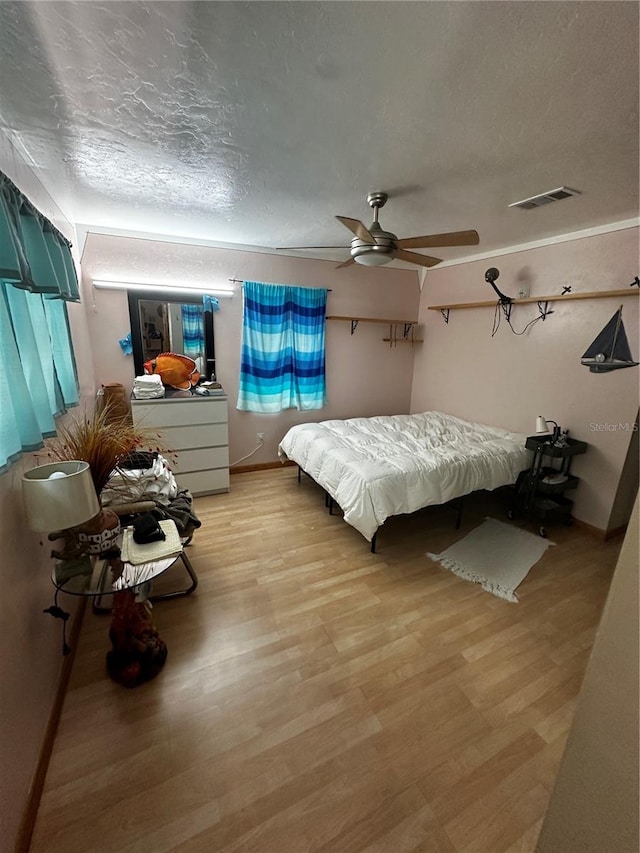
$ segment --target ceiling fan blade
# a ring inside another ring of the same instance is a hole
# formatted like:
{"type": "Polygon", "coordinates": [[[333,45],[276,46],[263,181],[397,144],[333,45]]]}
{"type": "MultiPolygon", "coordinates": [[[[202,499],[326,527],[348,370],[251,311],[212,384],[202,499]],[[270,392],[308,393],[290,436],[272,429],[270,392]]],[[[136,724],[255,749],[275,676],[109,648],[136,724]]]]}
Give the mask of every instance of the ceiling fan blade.
{"type": "Polygon", "coordinates": [[[375,244],[375,240],[369,231],[360,220],[342,216],[336,216],[336,218],[361,240],[368,243],[375,244]]]}
{"type": "Polygon", "coordinates": [[[398,248],[426,248],[435,247],[477,245],[479,242],[479,234],[474,230],[468,230],[431,235],[428,235],[402,239],[398,240],[398,248]]]}
{"type": "Polygon", "coordinates": [[[395,258],[427,267],[431,267],[436,265],[442,261],[441,259],[420,254],[406,251],[402,249],[398,249],[395,258]]]}
{"type": "Polygon", "coordinates": [[[355,262],[353,258],[349,258],[348,260],[340,264],[336,267],[336,269],[340,269],[351,265],[355,263],[355,262]]]}
{"type": "Polygon", "coordinates": [[[302,250],[325,249],[348,249],[349,247],[344,245],[320,246],[297,246],[275,247],[275,251],[294,250],[302,250]]]}

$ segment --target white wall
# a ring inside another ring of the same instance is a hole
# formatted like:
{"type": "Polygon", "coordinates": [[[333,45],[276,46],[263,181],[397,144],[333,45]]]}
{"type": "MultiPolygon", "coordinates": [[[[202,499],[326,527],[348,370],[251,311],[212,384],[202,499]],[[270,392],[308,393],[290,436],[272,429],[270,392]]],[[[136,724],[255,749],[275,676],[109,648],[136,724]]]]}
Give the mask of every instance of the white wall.
{"type": "MultiPolygon", "coordinates": [[[[607,529],[638,409],[638,367],[596,375],[580,364],[581,355],[622,303],[623,317],[632,352],[638,358],[638,297],[564,301],[551,304],[554,314],[535,324],[523,336],[512,335],[503,318],[496,336],[491,336],[494,312],[492,307],[451,311],[448,326],[437,311],[427,310],[432,305],[492,300],[495,294],[483,277],[490,266],[501,270],[497,285],[506,294],[515,297],[521,284],[529,284],[532,296],[560,294],[564,285],[571,285],[573,293],[621,289],[630,290],[628,286],[638,272],[639,228],[631,228],[469,263],[429,270],[421,296],[420,319],[425,328],[425,344],[416,354],[412,391],[411,411],[433,409],[528,434],[533,432],[537,414],[556,420],[572,437],[589,442],[587,454],[575,458],[572,471],[583,479],[574,495],[576,517],[600,529],[607,529]]],[[[536,304],[513,307],[512,324],[519,332],[538,313],[536,304]]],[[[626,506],[626,519],[632,506],[626,506]]]]}

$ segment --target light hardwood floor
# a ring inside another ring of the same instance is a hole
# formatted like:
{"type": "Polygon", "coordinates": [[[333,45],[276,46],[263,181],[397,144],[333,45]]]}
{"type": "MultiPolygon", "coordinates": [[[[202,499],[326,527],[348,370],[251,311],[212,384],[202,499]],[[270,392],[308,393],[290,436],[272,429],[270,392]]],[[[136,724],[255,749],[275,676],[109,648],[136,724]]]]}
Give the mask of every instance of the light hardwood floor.
{"type": "Polygon", "coordinates": [[[490,515],[505,518],[495,495],[475,495],[467,505],[461,531],[454,531],[455,512],[441,506],[390,520],[380,532],[377,555],[370,554],[367,542],[338,516],[328,516],[320,489],[306,478],[298,486],[295,467],[233,476],[230,494],[197,499],[194,506],[203,523],[189,550],[201,584],[191,597],[155,604],[154,620],[170,651],[166,665],[154,682],[129,690],[111,682],[105,672],[109,617],[87,611],[34,834],[31,853],[206,851],[233,853],[363,852],[526,853],[533,851],[560,760],[596,628],[621,542],[603,543],[578,528],[551,528],[554,542],[520,587],[518,605],[502,601],[435,565],[423,553],[443,550],[490,515]]]}

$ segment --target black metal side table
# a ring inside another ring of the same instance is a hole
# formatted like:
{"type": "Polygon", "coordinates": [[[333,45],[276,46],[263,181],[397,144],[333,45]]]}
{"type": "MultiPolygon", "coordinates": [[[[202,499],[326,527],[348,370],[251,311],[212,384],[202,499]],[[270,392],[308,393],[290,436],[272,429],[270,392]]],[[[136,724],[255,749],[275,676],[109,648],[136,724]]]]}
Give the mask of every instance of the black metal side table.
{"type": "MultiPolygon", "coordinates": [[[[560,522],[570,525],[573,521],[571,513],[573,501],[566,497],[564,493],[577,487],[580,479],[570,473],[571,463],[574,456],[585,453],[588,447],[587,443],[566,437],[554,443],[550,436],[529,436],[526,440],[525,447],[535,453],[530,468],[520,474],[514,488],[514,500],[507,514],[511,520],[519,514],[536,519],[541,522],[560,522]]],[[[541,523],[538,532],[540,536],[547,538],[547,528],[541,523]]]]}

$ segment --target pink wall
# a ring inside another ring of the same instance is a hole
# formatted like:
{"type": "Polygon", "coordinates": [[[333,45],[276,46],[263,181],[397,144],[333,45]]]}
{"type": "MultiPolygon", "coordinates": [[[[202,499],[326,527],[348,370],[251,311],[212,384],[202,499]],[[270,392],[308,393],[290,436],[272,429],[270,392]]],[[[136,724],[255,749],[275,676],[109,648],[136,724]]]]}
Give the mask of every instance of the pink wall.
{"type": "MultiPolygon", "coordinates": [[[[356,266],[337,271],[335,262],[280,257],[272,255],[156,241],[90,234],[83,253],[82,267],[95,374],[99,383],[117,381],[130,388],[134,376],[133,359],[122,355],[118,342],[130,329],[126,292],[92,288],[92,278],[140,281],[210,283],[212,287],[231,287],[230,278],[331,289],[328,298],[328,314],[416,320],[420,296],[417,273],[407,270],[379,269],[356,266]]],[[[256,432],[265,432],[265,446],[243,464],[263,463],[277,459],[277,445],[290,426],[303,421],[380,414],[404,413],[409,411],[413,357],[412,347],[405,344],[390,348],[382,339],[388,336],[389,326],[361,323],[352,337],[348,322],[331,321],[327,323],[327,374],[328,406],[321,410],[303,413],[293,409],[277,415],[257,415],[236,410],[242,327],[242,298],[239,286],[233,298],[220,298],[221,311],[214,315],[216,358],[219,379],[229,395],[230,463],[235,463],[256,447],[256,432]]]]}
{"type": "MultiPolygon", "coordinates": [[[[21,474],[35,464],[33,456],[27,453],[0,478],[0,539],[2,543],[2,568],[0,604],[0,623],[2,630],[0,649],[0,769],[0,850],[12,851],[36,767],[62,666],[61,643],[61,623],[41,611],[52,604],[54,589],[50,581],[51,563],[50,557],[51,543],[25,528],[22,507],[21,474]]],[[[0,132],[0,167],[48,218],[70,239],[75,239],[74,230],[35,176],[26,166],[4,136],[0,132]]],[[[94,384],[83,305],[71,305],[69,311],[82,391],[93,395],[94,384]]],[[[60,604],[73,613],[77,605],[77,600],[63,595],[60,604]]]]}
{"type": "MultiPolygon", "coordinates": [[[[497,285],[507,295],[516,296],[522,283],[529,283],[532,296],[558,294],[566,284],[577,292],[625,289],[638,273],[639,229],[633,228],[429,271],[421,296],[420,321],[425,327],[425,342],[416,354],[410,411],[433,409],[531,434],[538,414],[554,419],[574,437],[590,443],[588,453],[575,459],[573,470],[582,480],[575,494],[575,517],[601,529],[607,529],[631,434],[617,425],[634,425],[638,409],[638,367],[601,375],[593,374],[580,363],[580,357],[620,304],[624,304],[623,317],[632,352],[638,358],[638,297],[555,302],[552,315],[534,325],[522,336],[513,335],[503,319],[496,335],[492,339],[493,308],[453,310],[446,326],[439,312],[426,310],[429,305],[490,300],[494,293],[484,279],[485,270],[493,266],[501,270],[497,285]],[[593,427],[598,424],[610,425],[599,432],[593,427]]],[[[538,314],[536,304],[513,307],[512,324],[518,332],[538,314]]]]}

